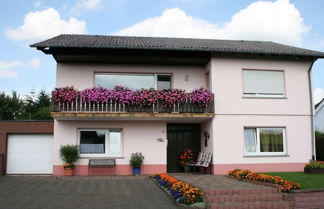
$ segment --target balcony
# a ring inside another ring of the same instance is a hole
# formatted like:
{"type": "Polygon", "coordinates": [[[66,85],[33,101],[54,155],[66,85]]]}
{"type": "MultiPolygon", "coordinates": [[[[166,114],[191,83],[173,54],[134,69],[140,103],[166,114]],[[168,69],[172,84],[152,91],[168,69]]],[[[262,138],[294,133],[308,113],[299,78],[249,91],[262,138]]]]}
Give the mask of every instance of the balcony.
{"type": "MultiPolygon", "coordinates": [[[[178,99],[174,99],[171,94],[167,96],[160,95],[157,97],[155,92],[145,92],[138,97],[136,93],[132,94],[131,99],[125,100],[125,96],[121,99],[114,97],[109,99],[98,96],[92,96],[96,93],[90,92],[84,93],[84,91],[80,92],[72,92],[67,93],[69,96],[67,100],[61,99],[63,98],[52,93],[53,98],[52,99],[51,112],[52,117],[58,120],[158,120],[180,122],[184,120],[187,122],[201,122],[214,117],[214,97],[212,93],[208,97],[208,102],[201,102],[193,101],[194,96],[192,93],[176,94],[178,99]]],[[[102,94],[108,95],[108,93],[106,92],[102,94]]]]}

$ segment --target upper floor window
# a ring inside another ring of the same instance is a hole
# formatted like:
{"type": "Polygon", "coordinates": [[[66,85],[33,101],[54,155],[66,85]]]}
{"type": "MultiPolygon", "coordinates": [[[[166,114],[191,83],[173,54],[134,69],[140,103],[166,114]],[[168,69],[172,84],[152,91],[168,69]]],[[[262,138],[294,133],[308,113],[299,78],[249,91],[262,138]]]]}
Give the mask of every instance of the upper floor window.
{"type": "Polygon", "coordinates": [[[116,86],[125,86],[129,88],[134,90],[143,88],[146,89],[153,88],[158,89],[171,88],[171,75],[167,74],[127,74],[107,73],[96,73],[95,76],[95,84],[96,86],[100,86],[112,89],[116,86]]]}
{"type": "Polygon", "coordinates": [[[248,155],[282,155],[286,153],[285,142],[285,129],[283,128],[245,128],[244,130],[245,150],[245,154],[248,155]]]}
{"type": "Polygon", "coordinates": [[[244,96],[251,97],[284,97],[285,93],[284,86],[284,72],[282,71],[259,70],[243,70],[243,90],[244,96]]]}

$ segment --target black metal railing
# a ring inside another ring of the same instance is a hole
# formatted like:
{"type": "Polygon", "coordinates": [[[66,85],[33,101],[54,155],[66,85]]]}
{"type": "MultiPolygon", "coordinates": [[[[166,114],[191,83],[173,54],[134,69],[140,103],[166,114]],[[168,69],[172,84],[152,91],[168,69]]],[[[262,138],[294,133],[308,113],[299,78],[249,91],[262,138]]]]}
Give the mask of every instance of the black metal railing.
{"type": "Polygon", "coordinates": [[[75,101],[67,104],[65,103],[52,103],[52,112],[84,112],[107,113],[133,113],[137,112],[150,113],[214,113],[214,100],[205,106],[200,107],[193,103],[192,104],[188,98],[187,100],[180,104],[175,104],[170,107],[165,106],[159,100],[157,103],[150,106],[143,106],[132,104],[121,104],[117,102],[111,100],[111,101],[95,103],[91,103],[79,101],[75,101]]]}

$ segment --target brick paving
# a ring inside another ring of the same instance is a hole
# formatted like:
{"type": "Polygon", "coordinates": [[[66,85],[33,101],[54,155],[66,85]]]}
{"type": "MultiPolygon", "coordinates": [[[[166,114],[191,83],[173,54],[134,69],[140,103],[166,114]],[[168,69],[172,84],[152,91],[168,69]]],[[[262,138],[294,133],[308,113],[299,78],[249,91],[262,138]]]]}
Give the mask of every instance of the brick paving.
{"type": "Polygon", "coordinates": [[[221,175],[209,175],[193,174],[177,173],[175,174],[169,174],[172,176],[180,180],[188,183],[203,190],[212,190],[219,189],[223,190],[230,189],[254,189],[269,188],[264,186],[249,183],[241,181],[237,181],[221,175]]]}
{"type": "Polygon", "coordinates": [[[0,209],[175,209],[177,207],[167,195],[150,179],[146,176],[135,177],[133,176],[105,176],[83,177],[64,177],[42,176],[4,176],[0,178],[0,209]]]}

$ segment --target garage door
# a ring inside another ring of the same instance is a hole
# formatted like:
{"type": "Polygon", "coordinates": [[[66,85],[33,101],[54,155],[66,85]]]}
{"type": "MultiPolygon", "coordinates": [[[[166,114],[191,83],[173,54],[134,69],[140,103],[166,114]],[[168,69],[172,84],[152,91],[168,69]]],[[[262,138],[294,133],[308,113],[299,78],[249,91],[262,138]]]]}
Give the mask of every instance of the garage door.
{"type": "Polygon", "coordinates": [[[51,134],[8,134],[7,167],[7,174],[52,174],[52,170],[53,162],[52,164],[53,152],[53,135],[51,134]]]}

